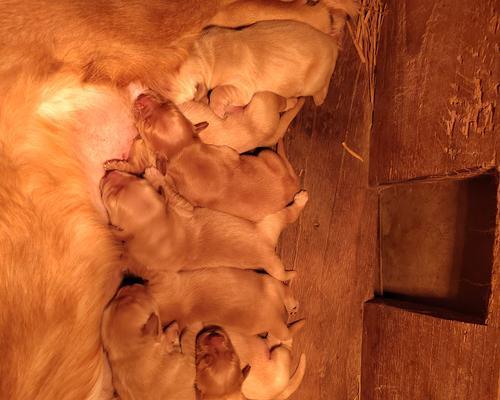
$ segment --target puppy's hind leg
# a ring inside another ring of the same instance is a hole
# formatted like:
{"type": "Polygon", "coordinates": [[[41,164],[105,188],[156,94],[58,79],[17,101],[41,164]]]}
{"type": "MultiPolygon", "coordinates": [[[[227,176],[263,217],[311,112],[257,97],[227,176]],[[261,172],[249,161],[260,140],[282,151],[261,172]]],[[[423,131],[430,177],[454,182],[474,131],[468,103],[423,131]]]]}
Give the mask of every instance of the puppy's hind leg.
{"type": "Polygon", "coordinates": [[[265,263],[263,267],[268,274],[279,280],[284,282],[292,280],[296,276],[296,271],[290,270],[286,270],[280,258],[274,252],[272,249],[273,253],[265,263]]]}
{"type": "Polygon", "coordinates": [[[323,104],[325,100],[328,93],[329,85],[330,84],[327,84],[320,90],[313,95],[313,99],[316,106],[319,106],[323,104]]]}
{"type": "Polygon", "coordinates": [[[307,191],[303,190],[295,195],[294,200],[292,204],[273,214],[267,216],[257,223],[257,229],[270,240],[275,246],[281,232],[287,224],[293,223],[297,219],[308,200],[308,195],[307,191]]]}

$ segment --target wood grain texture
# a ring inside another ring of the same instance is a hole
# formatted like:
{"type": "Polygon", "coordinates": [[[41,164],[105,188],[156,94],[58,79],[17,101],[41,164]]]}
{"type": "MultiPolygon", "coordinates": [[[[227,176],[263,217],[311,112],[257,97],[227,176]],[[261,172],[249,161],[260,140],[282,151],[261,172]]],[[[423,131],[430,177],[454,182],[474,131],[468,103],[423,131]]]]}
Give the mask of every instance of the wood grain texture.
{"type": "Polygon", "coordinates": [[[298,222],[287,229],[282,236],[280,250],[285,266],[296,269],[299,276],[290,284],[300,303],[299,316],[306,318],[306,327],[297,336],[293,346],[296,358],[303,350],[307,355],[307,371],[302,385],[291,399],[309,400],[358,399],[361,359],[362,303],[372,296],[372,275],[376,261],[376,223],[377,197],[375,192],[368,189],[368,165],[369,133],[372,113],[368,98],[367,77],[351,42],[346,39],[345,50],[341,53],[326,102],[317,109],[309,100],[285,139],[287,153],[297,172],[301,172],[303,187],[309,191],[310,199],[298,222]],[[363,163],[345,151],[342,142],[364,158],[363,163]]]}
{"type": "Polygon", "coordinates": [[[371,153],[370,182],[376,184],[407,180],[413,178],[448,174],[458,170],[497,165],[499,147],[497,102],[500,77],[497,46],[499,25],[498,2],[494,0],[471,1],[467,0],[387,0],[388,10],[382,29],[380,50],[377,65],[374,122],[371,153]]]}
{"type": "Polygon", "coordinates": [[[362,398],[368,400],[428,400],[496,400],[499,394],[498,389],[500,354],[499,330],[496,328],[442,319],[409,311],[403,309],[404,304],[376,300],[366,303],[364,310],[362,384],[362,398]]]}

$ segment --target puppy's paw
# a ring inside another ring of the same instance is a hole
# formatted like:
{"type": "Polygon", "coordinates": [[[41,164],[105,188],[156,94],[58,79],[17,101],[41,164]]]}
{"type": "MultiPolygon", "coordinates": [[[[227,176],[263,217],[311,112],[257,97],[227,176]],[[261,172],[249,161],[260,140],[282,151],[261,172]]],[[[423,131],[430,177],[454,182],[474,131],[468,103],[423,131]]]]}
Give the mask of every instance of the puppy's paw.
{"type": "Polygon", "coordinates": [[[165,177],[164,176],[156,167],[149,167],[145,169],[144,174],[144,178],[157,190],[159,189],[164,181],[165,177]]]}
{"type": "Polygon", "coordinates": [[[298,300],[290,296],[291,297],[286,298],[284,302],[285,306],[286,309],[290,316],[294,316],[298,312],[299,308],[299,304],[298,300]]]}
{"type": "Polygon", "coordinates": [[[283,282],[288,282],[292,280],[296,277],[297,272],[293,270],[288,270],[290,271],[285,270],[283,276],[283,282]]]}
{"type": "Polygon", "coordinates": [[[122,170],[126,167],[127,163],[127,161],[123,160],[112,159],[105,162],[104,161],[103,167],[105,171],[122,170]]]}
{"type": "Polygon", "coordinates": [[[164,327],[164,331],[165,337],[169,345],[172,349],[172,351],[179,351],[179,353],[181,349],[180,342],[180,329],[178,324],[175,320],[165,328],[164,327]]]}
{"type": "Polygon", "coordinates": [[[294,196],[294,203],[301,207],[304,207],[308,201],[308,193],[306,190],[302,190],[294,196]]]}

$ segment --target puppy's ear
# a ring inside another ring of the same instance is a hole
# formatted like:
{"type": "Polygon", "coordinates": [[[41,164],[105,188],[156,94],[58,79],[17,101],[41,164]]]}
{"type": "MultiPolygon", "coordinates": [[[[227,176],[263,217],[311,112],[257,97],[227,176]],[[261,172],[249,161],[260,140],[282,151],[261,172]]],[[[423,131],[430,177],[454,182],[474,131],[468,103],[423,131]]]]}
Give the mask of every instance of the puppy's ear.
{"type": "Polygon", "coordinates": [[[149,317],[146,323],[143,325],[142,330],[142,334],[145,336],[149,336],[158,337],[160,328],[160,322],[157,315],[153,313],[149,316],[149,317]]]}
{"type": "Polygon", "coordinates": [[[209,124],[207,121],[203,121],[203,122],[198,123],[193,126],[195,135],[199,135],[198,134],[209,126],[209,124]]]}
{"type": "Polygon", "coordinates": [[[242,370],[242,377],[243,377],[242,381],[244,381],[247,377],[251,369],[251,367],[248,363],[242,370]]]}
{"type": "Polygon", "coordinates": [[[203,98],[207,96],[208,90],[207,86],[203,83],[197,83],[194,98],[195,101],[199,101],[203,99],[203,98]]]}

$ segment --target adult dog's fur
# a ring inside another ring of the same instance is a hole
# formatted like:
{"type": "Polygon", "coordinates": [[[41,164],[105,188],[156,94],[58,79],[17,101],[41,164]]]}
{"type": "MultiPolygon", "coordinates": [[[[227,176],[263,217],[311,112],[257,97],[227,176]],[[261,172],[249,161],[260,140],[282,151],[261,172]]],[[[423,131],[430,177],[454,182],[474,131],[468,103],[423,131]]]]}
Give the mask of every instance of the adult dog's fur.
{"type": "MultiPolygon", "coordinates": [[[[280,259],[275,253],[276,242],[281,231],[287,224],[295,221],[307,201],[307,192],[301,192],[295,196],[296,201],[286,208],[268,216],[257,223],[205,208],[194,208],[179,196],[168,192],[164,200],[146,180],[122,172],[114,171],[103,177],[102,190],[102,197],[112,225],[116,227],[116,235],[126,243],[126,247],[131,257],[146,268],[172,271],[223,266],[232,266],[244,269],[264,269],[279,280],[290,280],[294,275],[295,271],[285,271],[280,259]],[[164,206],[167,200],[168,207],[164,206]]],[[[161,185],[162,176],[158,171],[157,175],[161,185]]],[[[163,187],[168,191],[168,186],[163,187]]]]}
{"type": "Polygon", "coordinates": [[[61,73],[42,83],[29,75],[21,76],[1,93],[0,118],[1,133],[0,142],[0,308],[0,344],[2,351],[0,366],[0,397],[7,399],[69,399],[100,398],[103,384],[104,366],[99,334],[102,311],[118,285],[120,268],[118,261],[120,250],[106,226],[105,215],[97,206],[99,199],[95,180],[98,160],[119,154],[129,146],[125,143],[127,124],[133,125],[122,97],[116,91],[103,87],[88,87],[80,84],[78,75],[61,73]],[[93,137],[94,131],[84,122],[88,116],[98,114],[103,125],[100,132],[115,144],[113,149],[103,145],[88,153],[86,146],[96,146],[102,137],[93,137]],[[111,114],[101,115],[100,109],[112,110],[111,114]],[[116,128],[122,133],[112,136],[116,128]]]}

